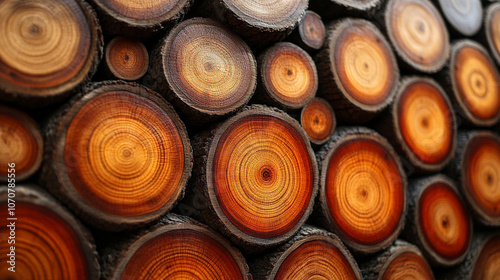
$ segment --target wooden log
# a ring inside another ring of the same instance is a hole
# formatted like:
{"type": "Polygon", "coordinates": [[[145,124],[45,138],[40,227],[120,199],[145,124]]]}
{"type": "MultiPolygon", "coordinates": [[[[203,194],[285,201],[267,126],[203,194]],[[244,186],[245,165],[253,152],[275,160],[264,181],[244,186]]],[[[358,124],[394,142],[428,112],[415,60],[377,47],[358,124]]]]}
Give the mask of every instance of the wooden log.
{"type": "Polygon", "coordinates": [[[500,235],[498,231],[488,232],[475,232],[471,246],[471,249],[463,262],[447,271],[444,272],[438,275],[439,279],[448,280],[489,279],[494,279],[500,275],[500,235]]]}
{"type": "Polygon", "coordinates": [[[254,96],[253,103],[264,104],[282,109],[288,111],[299,110],[312,100],[315,97],[318,86],[318,77],[315,64],[311,57],[302,49],[296,45],[288,42],[280,42],[265,50],[258,58],[258,83],[256,92],[254,96]]]}
{"type": "Polygon", "coordinates": [[[370,120],[392,102],[399,78],[399,72],[395,57],[389,44],[375,25],[366,20],[347,18],[331,23],[328,27],[327,39],[324,46],[315,58],[318,69],[319,83],[318,95],[330,102],[340,122],[347,123],[364,123],[370,120]]]}
{"type": "Polygon", "coordinates": [[[200,1],[200,8],[201,12],[204,16],[211,17],[222,23],[240,36],[255,50],[261,50],[273,43],[280,41],[290,34],[304,15],[308,5],[308,0],[208,0],[204,1],[200,1]]]}
{"type": "Polygon", "coordinates": [[[171,106],[156,93],[136,84],[114,81],[108,81],[93,85],[69,103],[48,123],[46,130],[47,142],[40,180],[42,186],[46,187],[83,219],[96,227],[111,231],[116,231],[136,227],[155,220],[172,208],[177,200],[181,198],[192,168],[192,151],[185,127],[171,106]]]}
{"type": "Polygon", "coordinates": [[[427,173],[440,171],[448,164],[453,157],[456,144],[456,119],[450,101],[441,87],[433,79],[422,77],[413,76],[402,78],[393,104],[388,112],[373,126],[376,130],[387,138],[402,157],[407,159],[413,173],[427,173]]]}
{"type": "Polygon", "coordinates": [[[312,53],[317,51],[323,46],[326,35],[326,30],[322,20],[320,16],[316,13],[310,10],[307,10],[302,18],[299,22],[298,25],[291,34],[288,39],[293,43],[297,45],[309,53],[312,53]]]}
{"type": "Polygon", "coordinates": [[[438,0],[440,10],[447,21],[448,30],[452,35],[459,36],[472,36],[476,34],[481,27],[483,20],[483,8],[481,0],[468,0],[456,1],[438,0]]]}
{"type": "Polygon", "coordinates": [[[0,258],[2,271],[0,274],[2,279],[100,279],[100,268],[93,238],[89,231],[63,207],[53,198],[37,186],[29,185],[21,185],[13,183],[8,185],[0,186],[0,204],[3,211],[0,211],[0,217],[5,223],[0,229],[0,235],[3,241],[0,247],[2,253],[0,258]]]}
{"type": "Polygon", "coordinates": [[[337,18],[348,16],[361,17],[368,17],[378,9],[383,2],[380,0],[314,0],[310,0],[309,7],[312,10],[318,12],[321,16],[327,20],[331,20],[337,18]]]}
{"type": "Polygon", "coordinates": [[[166,29],[170,28],[181,21],[189,10],[194,0],[160,0],[138,1],[112,0],[89,0],[96,9],[98,13],[103,26],[108,35],[113,36],[122,35],[137,40],[143,40],[158,34],[166,29]]]}
{"type": "Polygon", "coordinates": [[[400,161],[396,153],[387,141],[374,131],[363,127],[342,127],[336,129],[330,141],[325,144],[317,154],[318,163],[320,170],[320,189],[315,208],[315,212],[312,216],[316,223],[333,232],[349,247],[354,254],[360,255],[373,253],[386,248],[394,242],[403,226],[406,212],[406,178],[400,161]]]}
{"type": "Polygon", "coordinates": [[[7,182],[10,175],[15,177],[18,182],[26,179],[35,173],[39,168],[41,164],[44,144],[39,127],[33,119],[23,111],[10,107],[0,105],[0,182],[7,182]],[[15,175],[11,175],[8,171],[12,162],[15,166],[15,175]]]}
{"type": "Polygon", "coordinates": [[[497,64],[500,64],[500,3],[496,2],[490,4],[486,10],[485,14],[484,27],[484,36],[486,37],[486,41],[489,49],[491,53],[495,59],[497,64]]]}
{"type": "Polygon", "coordinates": [[[14,102],[23,107],[38,107],[59,101],[76,91],[92,77],[102,56],[102,40],[101,30],[94,12],[86,2],[78,0],[34,1],[11,0],[0,3],[0,34],[4,34],[0,44],[0,100],[14,102]]]}
{"type": "Polygon", "coordinates": [[[318,146],[324,144],[330,137],[333,133],[337,124],[334,112],[329,103],[325,100],[321,98],[316,97],[307,104],[301,111],[300,122],[305,131],[308,136],[311,143],[318,146]]]}
{"type": "Polygon", "coordinates": [[[209,122],[214,122],[244,106],[250,99],[255,91],[257,75],[256,61],[248,46],[236,35],[227,30],[225,26],[210,19],[195,18],[185,21],[175,27],[153,52],[150,71],[145,79],[145,83],[161,94],[175,106],[185,121],[193,125],[200,126],[209,122]]]}
{"type": "Polygon", "coordinates": [[[431,268],[419,249],[415,246],[402,240],[397,240],[387,249],[360,266],[365,280],[375,280],[379,279],[388,280],[408,279],[431,280],[435,279],[432,272],[431,268]]]}
{"type": "Polygon", "coordinates": [[[469,250],[473,231],[472,220],[465,203],[454,183],[451,179],[441,174],[431,176],[409,181],[408,204],[408,214],[404,231],[404,235],[405,239],[418,246],[422,251],[427,260],[433,265],[438,266],[453,266],[463,261],[469,250]]]}
{"type": "Polygon", "coordinates": [[[112,39],[106,47],[105,56],[104,70],[108,79],[120,79],[128,81],[133,81],[138,80],[146,74],[149,66],[149,55],[147,49],[141,41],[127,39],[127,38],[119,36],[112,39]]]}
{"type": "Polygon", "coordinates": [[[461,131],[457,137],[457,147],[454,159],[447,170],[450,177],[455,178],[460,182],[459,187],[474,216],[474,220],[488,226],[500,226],[500,136],[494,132],[488,131],[473,131],[465,132],[461,131]]]}
{"type": "Polygon", "coordinates": [[[250,264],[252,275],[255,280],[272,280],[293,279],[302,280],[318,278],[337,279],[357,279],[361,280],[362,276],[354,259],[350,253],[337,236],[327,231],[309,225],[305,225],[293,238],[283,245],[268,253],[257,258],[254,262],[250,264]]]}
{"type": "Polygon", "coordinates": [[[404,70],[414,71],[416,70],[427,73],[434,73],[440,70],[445,64],[449,57],[449,35],[445,24],[439,12],[429,0],[389,0],[382,11],[381,9],[383,21],[381,23],[399,58],[399,61],[404,70]]]}
{"type": "Polygon", "coordinates": [[[458,112],[457,117],[460,117],[463,125],[474,126],[491,126],[498,122],[500,118],[500,90],[498,86],[500,83],[500,76],[495,64],[485,48],[473,41],[469,40],[460,40],[452,44],[451,49],[451,58],[449,63],[441,74],[441,79],[442,83],[452,100],[458,112]]]}
{"type": "Polygon", "coordinates": [[[184,201],[181,203],[184,213],[188,213],[217,229],[247,253],[255,253],[263,249],[281,244],[291,238],[305,222],[310,214],[318,186],[318,170],[309,141],[299,123],[280,110],[260,105],[254,105],[245,108],[236,115],[219,125],[216,129],[200,134],[193,140],[195,164],[191,183],[184,201]]]}
{"type": "Polygon", "coordinates": [[[209,228],[187,217],[174,214],[168,214],[151,227],[143,229],[136,233],[111,242],[103,249],[101,261],[103,268],[103,279],[198,279],[217,280],[221,279],[236,280],[252,279],[246,262],[241,253],[226,240],[209,228]]]}

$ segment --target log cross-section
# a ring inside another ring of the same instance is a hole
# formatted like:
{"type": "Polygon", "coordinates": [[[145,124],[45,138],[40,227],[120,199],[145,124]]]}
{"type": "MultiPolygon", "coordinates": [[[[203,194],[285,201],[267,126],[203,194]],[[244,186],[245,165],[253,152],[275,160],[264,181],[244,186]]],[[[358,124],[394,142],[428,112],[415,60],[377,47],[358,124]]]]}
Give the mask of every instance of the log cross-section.
{"type": "Polygon", "coordinates": [[[134,40],[130,40],[124,37],[114,37],[108,44],[105,51],[105,65],[112,76],[122,80],[132,81],[140,79],[147,72],[149,65],[149,55],[146,48],[142,42],[134,40]]]}

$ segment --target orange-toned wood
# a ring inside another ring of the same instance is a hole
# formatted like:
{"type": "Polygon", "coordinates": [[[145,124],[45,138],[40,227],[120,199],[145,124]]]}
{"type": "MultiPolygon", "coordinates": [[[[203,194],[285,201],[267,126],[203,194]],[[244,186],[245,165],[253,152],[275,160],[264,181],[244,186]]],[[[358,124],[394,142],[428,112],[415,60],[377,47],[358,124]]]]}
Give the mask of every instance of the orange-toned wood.
{"type": "Polygon", "coordinates": [[[444,22],[439,12],[429,0],[390,0],[386,5],[384,12],[384,23],[387,34],[396,52],[403,63],[410,68],[429,73],[434,73],[441,69],[445,64],[449,56],[449,35],[444,22]]]}
{"type": "Polygon", "coordinates": [[[337,118],[344,123],[363,123],[369,121],[387,106],[393,99],[399,78],[399,72],[396,60],[388,42],[374,24],[365,20],[349,18],[333,22],[328,26],[327,41],[315,58],[318,69],[319,83],[318,96],[322,97],[329,101],[335,111],[337,118]]]}
{"type": "Polygon", "coordinates": [[[324,227],[337,234],[347,246],[351,248],[354,253],[365,254],[373,253],[389,246],[396,238],[402,228],[406,210],[406,178],[398,157],[388,142],[374,131],[360,127],[338,128],[332,137],[317,154],[320,167],[320,190],[317,208],[317,215],[314,215],[324,227]]]}
{"type": "Polygon", "coordinates": [[[32,118],[23,111],[9,107],[0,105],[0,182],[7,182],[8,179],[13,179],[16,181],[22,181],[29,177],[39,169],[42,159],[44,143],[38,126],[32,118]],[[8,171],[12,162],[15,166],[14,173],[8,171]]]}
{"type": "Polygon", "coordinates": [[[476,220],[486,225],[492,226],[496,226],[500,225],[500,136],[490,131],[472,131],[460,133],[458,137],[457,150],[454,160],[451,165],[450,175],[460,179],[460,188],[474,215],[476,220]]]}
{"type": "Polygon", "coordinates": [[[255,103],[266,104],[286,110],[297,110],[303,107],[314,98],[318,87],[318,78],[315,64],[310,56],[302,49],[296,45],[288,42],[280,42],[267,49],[258,59],[259,65],[258,87],[254,100],[255,103]]]}
{"type": "Polygon", "coordinates": [[[34,1],[9,0],[0,2],[0,34],[3,34],[0,43],[0,100],[12,101],[26,107],[37,107],[60,100],[76,90],[82,85],[90,80],[96,69],[98,63],[102,56],[102,39],[100,26],[93,11],[86,2],[78,0],[34,1]]]}
{"type": "Polygon", "coordinates": [[[487,50],[478,43],[470,40],[461,40],[453,44],[451,48],[451,57],[449,66],[447,68],[444,81],[454,102],[458,103],[459,114],[467,124],[471,124],[477,126],[491,126],[498,122],[500,118],[500,89],[498,86],[500,83],[500,77],[497,69],[487,50]]]}
{"type": "Polygon", "coordinates": [[[121,35],[136,39],[145,39],[158,34],[162,31],[173,26],[181,20],[191,7],[193,0],[158,0],[138,1],[116,0],[91,0],[91,2],[96,8],[105,31],[111,35],[121,35]]]}
{"type": "Polygon", "coordinates": [[[497,63],[497,65],[500,64],[500,3],[496,2],[491,4],[490,4],[486,10],[485,14],[484,27],[484,35],[490,51],[497,63]]]}
{"type": "Polygon", "coordinates": [[[139,80],[147,71],[149,66],[149,57],[147,49],[142,42],[128,39],[124,37],[115,37],[107,45],[105,53],[105,60],[107,68],[114,77],[129,81],[139,80]]]}
{"type": "Polygon", "coordinates": [[[50,189],[88,222],[98,227],[113,231],[137,226],[153,220],[171,209],[176,201],[182,196],[192,167],[191,147],[184,126],[172,107],[157,94],[140,86],[117,81],[98,83],[68,105],[59,116],[53,119],[46,136],[51,140],[46,150],[48,159],[42,170],[42,185],[50,189]]]}
{"type": "Polygon", "coordinates": [[[383,1],[377,0],[309,0],[309,9],[310,9],[318,13],[327,20],[330,20],[342,17],[350,16],[359,17],[369,17],[373,12],[379,8],[383,1]]]}
{"type": "Polygon", "coordinates": [[[481,27],[483,20],[483,8],[481,0],[473,0],[455,1],[439,0],[438,3],[444,17],[449,24],[448,27],[448,31],[457,35],[468,36],[472,36],[478,32],[481,27]]]}
{"type": "Polygon", "coordinates": [[[329,279],[363,279],[355,261],[350,253],[345,247],[337,236],[324,230],[307,225],[305,225],[290,241],[263,256],[256,259],[251,265],[252,276],[257,280],[270,280],[293,279],[302,280],[327,277],[329,279]]]}
{"type": "Polygon", "coordinates": [[[392,107],[386,118],[381,120],[377,129],[390,140],[394,147],[408,159],[414,172],[435,172],[441,170],[453,158],[456,142],[456,119],[450,101],[441,87],[432,79],[414,76],[404,78],[401,82],[392,107]],[[383,123],[393,123],[389,125],[383,123]]]}
{"type": "Polygon", "coordinates": [[[317,97],[312,100],[302,109],[300,117],[300,122],[302,126],[307,134],[311,142],[316,145],[320,145],[325,143],[333,133],[336,126],[336,120],[335,115],[333,110],[327,101],[321,98],[317,97]]]}
{"type": "Polygon", "coordinates": [[[439,174],[411,181],[408,188],[411,189],[409,196],[409,209],[405,229],[405,236],[407,240],[419,246],[422,251],[431,264],[441,266],[453,266],[463,261],[469,249],[473,232],[471,215],[470,217],[465,202],[462,198],[453,181],[444,175],[439,174]]]}
{"type": "Polygon", "coordinates": [[[0,206],[3,210],[0,214],[0,218],[4,221],[4,225],[0,228],[0,237],[3,242],[0,246],[0,279],[7,279],[93,279],[99,279],[100,272],[92,236],[88,230],[53,198],[40,188],[34,186],[16,185],[15,189],[4,186],[0,186],[0,206]],[[13,259],[15,273],[8,270],[13,259]],[[8,208],[14,208],[14,216],[9,215],[8,208]],[[10,191],[15,190],[15,198],[9,197],[10,191]],[[9,218],[18,218],[10,221],[9,218]]]}
{"type": "Polygon", "coordinates": [[[135,235],[110,244],[103,251],[103,256],[106,260],[106,267],[104,267],[104,279],[200,279],[215,279],[242,280],[251,279],[246,262],[241,253],[226,240],[206,226],[186,217],[173,214],[169,214],[149,229],[145,229],[135,235]]]}
{"type": "Polygon", "coordinates": [[[146,79],[147,84],[174,104],[185,121],[198,126],[209,121],[213,121],[238,109],[247,103],[252,96],[256,88],[257,70],[255,58],[247,45],[238,36],[227,30],[225,26],[210,19],[194,18],[185,21],[175,27],[152,55],[151,70],[146,79]]]}
{"type": "Polygon", "coordinates": [[[221,22],[244,39],[252,48],[257,50],[262,49],[276,42],[280,41],[290,34],[304,15],[308,5],[308,1],[296,0],[209,0],[200,2],[200,10],[204,16],[210,16],[221,22]]]}
{"type": "Polygon", "coordinates": [[[326,29],[321,18],[318,14],[311,10],[307,10],[295,29],[290,36],[289,40],[310,53],[314,52],[318,50],[322,47],[325,40],[326,34],[326,29]]]}
{"type": "Polygon", "coordinates": [[[198,210],[193,214],[207,223],[216,227],[244,250],[257,250],[283,243],[294,235],[304,223],[310,213],[317,190],[318,170],[308,138],[299,123],[283,112],[269,107],[255,105],[246,108],[235,116],[221,124],[213,131],[200,135],[193,145],[195,149],[195,166],[192,178],[198,178],[189,190],[185,203],[198,210]]]}
{"type": "Polygon", "coordinates": [[[433,280],[434,278],[431,268],[419,249],[415,246],[402,240],[396,240],[396,242],[380,254],[374,257],[360,267],[366,280],[391,280],[408,279],[433,280]]]}

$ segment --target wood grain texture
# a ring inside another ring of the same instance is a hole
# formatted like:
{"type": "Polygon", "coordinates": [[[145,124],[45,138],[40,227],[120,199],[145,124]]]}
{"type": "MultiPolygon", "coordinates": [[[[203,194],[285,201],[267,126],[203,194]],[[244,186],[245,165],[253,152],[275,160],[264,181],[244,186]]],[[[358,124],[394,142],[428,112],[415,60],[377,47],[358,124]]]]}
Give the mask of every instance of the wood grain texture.
{"type": "Polygon", "coordinates": [[[297,26],[292,33],[288,38],[291,42],[297,45],[309,53],[313,53],[319,50],[323,46],[326,35],[326,29],[323,22],[321,18],[318,14],[311,10],[307,10],[302,18],[299,22],[297,26]]]}
{"type": "Polygon", "coordinates": [[[321,98],[317,97],[312,100],[301,110],[300,121],[301,124],[308,136],[312,144],[319,146],[325,143],[330,137],[333,133],[337,124],[334,112],[329,103],[325,100],[321,98]]]}
{"type": "Polygon", "coordinates": [[[408,198],[409,208],[404,233],[405,238],[420,248],[429,262],[433,265],[438,266],[452,266],[458,264],[463,261],[469,250],[473,232],[472,220],[467,207],[453,181],[449,178],[441,174],[437,174],[432,176],[411,180],[409,184],[409,189],[408,198]]]}
{"type": "Polygon", "coordinates": [[[486,38],[487,45],[498,66],[500,63],[500,7],[500,3],[495,2],[490,4],[486,10],[485,14],[484,25],[484,35],[486,38]]]}
{"type": "Polygon", "coordinates": [[[280,110],[260,105],[254,105],[245,108],[235,116],[220,124],[216,129],[202,133],[195,138],[193,146],[198,147],[195,151],[195,166],[188,194],[183,202],[193,208],[193,216],[216,228],[244,250],[253,253],[268,247],[283,243],[294,235],[304,223],[312,210],[312,205],[317,191],[318,173],[314,155],[307,137],[298,122],[280,110]]]}
{"type": "Polygon", "coordinates": [[[430,73],[434,73],[440,70],[445,64],[449,57],[449,35],[445,24],[439,12],[431,2],[427,0],[390,0],[387,3],[383,12],[384,21],[383,22],[386,33],[402,63],[409,69],[414,69],[423,72],[430,73]]]}
{"type": "Polygon", "coordinates": [[[226,240],[210,228],[187,217],[174,214],[168,214],[151,227],[143,229],[110,243],[102,251],[103,279],[213,279],[244,280],[251,279],[248,266],[241,253],[226,240]]]}
{"type": "Polygon", "coordinates": [[[362,279],[362,276],[354,259],[350,253],[337,236],[327,231],[308,225],[304,225],[300,231],[288,242],[272,251],[260,257],[256,258],[254,262],[250,264],[253,277],[257,280],[290,279],[304,280],[309,279],[362,279]]]}
{"type": "Polygon", "coordinates": [[[0,279],[99,279],[100,271],[98,260],[93,238],[89,231],[66,209],[47,193],[35,185],[23,185],[17,184],[14,189],[6,186],[0,186],[0,206],[5,210],[0,212],[0,216],[4,221],[12,217],[7,210],[9,203],[8,199],[12,198],[10,190],[15,190],[15,216],[18,220],[10,221],[0,229],[0,238],[4,241],[0,246],[1,257],[0,272],[0,279]],[[15,247],[15,273],[8,270],[10,258],[7,254],[11,254],[11,246],[15,247]],[[6,226],[11,222],[15,224],[15,228],[6,226]],[[10,240],[16,243],[6,242],[10,240]],[[14,236],[13,240],[8,238],[14,236]]]}
{"type": "Polygon", "coordinates": [[[372,119],[392,102],[399,78],[399,72],[395,57],[389,44],[375,25],[365,20],[350,18],[332,22],[328,26],[327,38],[322,49],[315,57],[318,70],[319,81],[318,96],[328,100],[332,106],[339,121],[349,124],[354,123],[365,123],[372,119]]]}
{"type": "Polygon", "coordinates": [[[7,182],[9,173],[8,172],[10,162],[15,164],[15,180],[20,181],[25,180],[36,172],[40,167],[42,159],[44,144],[41,132],[36,122],[27,114],[21,110],[6,106],[0,105],[0,182],[7,182]]]}
{"type": "Polygon", "coordinates": [[[244,106],[251,98],[256,88],[257,70],[255,58],[246,43],[220,23],[210,19],[198,18],[192,18],[181,23],[174,28],[153,52],[150,71],[145,79],[146,84],[161,94],[175,106],[185,121],[193,125],[200,126],[210,121],[214,122],[244,106]]]}
{"type": "Polygon", "coordinates": [[[134,81],[139,79],[146,74],[149,66],[149,55],[147,49],[141,41],[127,39],[127,38],[119,36],[120,37],[115,37],[107,44],[105,52],[105,63],[106,67],[109,72],[111,77],[129,81],[134,81]]]}
{"type": "Polygon", "coordinates": [[[379,9],[383,2],[384,1],[378,0],[310,0],[309,9],[313,10],[319,13],[326,20],[330,20],[338,18],[347,16],[362,17],[366,18],[371,16],[375,11],[379,9]]]}
{"type": "Polygon", "coordinates": [[[14,102],[23,107],[38,107],[59,101],[78,90],[92,77],[102,56],[102,40],[101,29],[94,12],[86,2],[78,0],[60,0],[54,1],[32,0],[28,1],[10,0],[0,2],[0,32],[3,38],[0,42],[0,100],[14,102]]]}
{"type": "Polygon", "coordinates": [[[182,195],[192,168],[192,155],[190,143],[184,125],[171,106],[157,94],[136,84],[109,81],[95,84],[67,105],[50,122],[46,130],[48,142],[46,150],[46,160],[41,173],[41,184],[49,189],[86,221],[100,228],[113,231],[136,227],[153,220],[170,210],[182,195]]]}
{"type": "Polygon", "coordinates": [[[483,8],[481,0],[456,0],[452,1],[440,0],[438,2],[441,12],[449,25],[448,31],[458,33],[463,36],[474,36],[480,29],[483,22],[483,8]]]}
{"type": "Polygon", "coordinates": [[[313,217],[314,221],[338,235],[341,240],[356,254],[370,254],[388,247],[397,237],[404,224],[404,220],[406,213],[406,178],[400,161],[394,150],[387,141],[374,131],[363,127],[341,127],[336,130],[330,141],[325,144],[317,154],[318,163],[320,167],[320,190],[313,217]]]}

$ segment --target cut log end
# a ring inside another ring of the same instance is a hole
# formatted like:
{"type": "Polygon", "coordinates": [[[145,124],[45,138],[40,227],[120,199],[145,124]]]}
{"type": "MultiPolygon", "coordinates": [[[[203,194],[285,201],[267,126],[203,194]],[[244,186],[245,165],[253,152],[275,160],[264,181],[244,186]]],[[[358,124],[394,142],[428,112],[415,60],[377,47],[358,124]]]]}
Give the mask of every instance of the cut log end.
{"type": "Polygon", "coordinates": [[[267,94],[280,105],[279,107],[294,109],[300,109],[306,104],[314,98],[318,85],[318,79],[315,65],[310,56],[303,50],[297,46],[291,43],[278,43],[266,50],[260,59],[260,75],[267,94]]]}
{"type": "Polygon", "coordinates": [[[350,248],[362,253],[372,253],[388,246],[395,240],[402,226],[406,209],[405,203],[406,185],[405,176],[398,158],[391,146],[377,134],[370,131],[365,133],[361,132],[352,132],[338,140],[328,153],[326,158],[322,160],[321,193],[322,210],[329,226],[350,248]]]}
{"type": "Polygon", "coordinates": [[[412,77],[403,80],[397,94],[394,103],[392,112],[395,125],[395,130],[397,137],[401,142],[401,144],[411,163],[420,170],[427,171],[436,171],[440,170],[453,158],[456,141],[456,121],[451,104],[446,95],[439,85],[432,80],[425,78],[412,77]]]}
{"type": "Polygon", "coordinates": [[[500,90],[497,85],[500,84],[500,77],[496,67],[493,61],[486,50],[480,45],[472,41],[467,40],[463,40],[454,44],[452,48],[450,67],[450,73],[455,99],[457,100],[469,121],[475,125],[483,126],[496,124],[500,118],[500,90]]]}
{"type": "Polygon", "coordinates": [[[500,275],[500,238],[499,234],[494,236],[490,237],[488,241],[484,243],[481,252],[477,258],[474,265],[471,279],[493,279],[499,275],[500,275]]]}
{"type": "Polygon", "coordinates": [[[483,11],[481,0],[466,0],[461,2],[453,1],[439,0],[439,4],[444,15],[452,27],[463,35],[467,36],[471,36],[477,33],[482,25],[483,11]]]}
{"type": "Polygon", "coordinates": [[[301,42],[306,46],[314,50],[319,50],[323,45],[325,39],[326,33],[325,27],[322,20],[320,16],[314,12],[308,10],[303,17],[299,23],[298,28],[299,33],[301,42]]]}
{"type": "Polygon", "coordinates": [[[226,241],[205,227],[192,223],[166,225],[158,228],[151,232],[140,237],[127,248],[121,248],[123,254],[110,279],[212,279],[244,280],[248,279],[248,268],[242,256],[226,241]]]}
{"type": "Polygon", "coordinates": [[[486,11],[485,20],[485,34],[489,48],[498,65],[500,62],[500,3],[496,2],[488,6],[486,11]]]}
{"type": "Polygon", "coordinates": [[[403,61],[410,65],[413,68],[424,72],[433,73],[439,71],[445,64],[449,56],[449,35],[444,22],[438,11],[430,1],[424,0],[393,0],[388,2],[385,13],[385,23],[389,37],[396,51],[403,61]]]}
{"type": "Polygon", "coordinates": [[[226,226],[230,227],[247,235],[249,240],[279,240],[296,231],[305,220],[311,207],[311,202],[315,195],[317,176],[317,168],[312,156],[312,151],[307,138],[297,123],[284,113],[261,107],[257,107],[241,113],[227,122],[218,130],[218,134],[212,142],[208,168],[207,172],[210,192],[212,197],[216,197],[220,211],[219,215],[227,219],[226,226]]]}
{"type": "Polygon", "coordinates": [[[186,0],[150,0],[146,2],[133,2],[121,0],[93,0],[105,9],[110,13],[121,15],[121,19],[125,18],[131,21],[141,21],[152,20],[160,18],[167,18],[172,16],[186,0]]]}
{"type": "Polygon", "coordinates": [[[182,102],[200,112],[216,115],[223,115],[233,111],[247,103],[253,94],[256,86],[256,62],[248,46],[238,37],[229,31],[222,25],[210,19],[195,18],[183,22],[171,31],[162,50],[163,59],[162,64],[165,72],[166,78],[170,87],[182,102]]]}
{"type": "Polygon", "coordinates": [[[301,113],[301,117],[300,121],[302,126],[313,144],[320,145],[326,142],[329,138],[333,132],[336,126],[336,121],[335,117],[334,112],[329,103],[325,100],[321,98],[315,98],[310,102],[302,109],[301,113]]]}
{"type": "Polygon", "coordinates": [[[132,81],[140,79],[146,72],[149,66],[149,57],[147,49],[142,42],[129,40],[123,37],[114,37],[109,43],[106,49],[105,56],[106,64],[111,73],[116,77],[123,80],[132,81]]]}
{"type": "Polygon", "coordinates": [[[415,205],[418,204],[415,217],[418,217],[417,226],[420,230],[420,234],[425,251],[428,252],[433,263],[445,266],[450,266],[458,263],[464,259],[469,249],[472,236],[472,221],[468,213],[465,205],[454,186],[453,182],[445,177],[432,177],[424,187],[420,191],[420,197],[415,205]]]}
{"type": "Polygon", "coordinates": [[[15,177],[16,181],[24,180],[33,174],[39,169],[42,159],[44,145],[40,130],[34,120],[25,113],[19,110],[0,105],[0,182],[7,182],[8,176],[13,172],[8,172],[10,168],[15,170],[15,177]],[[14,168],[8,167],[11,163],[15,164],[14,168]]]}
{"type": "MultiPolygon", "coordinates": [[[[99,279],[99,269],[96,252],[89,235],[73,217],[54,200],[41,190],[20,185],[16,185],[16,206],[12,206],[10,192],[7,187],[0,187],[0,206],[4,209],[15,207],[15,215],[18,219],[10,222],[13,226],[9,227],[5,226],[0,229],[0,234],[6,238],[0,249],[3,253],[0,258],[4,270],[0,274],[4,279],[99,279]],[[9,261],[13,261],[11,267],[15,268],[15,274],[7,270],[9,261]],[[6,241],[12,239],[15,243],[10,242],[6,241]],[[12,238],[7,239],[8,235],[12,238]],[[12,257],[7,254],[11,253],[12,257]]],[[[9,211],[1,211],[0,218],[6,221],[13,217],[8,215],[9,211]]]]}
{"type": "Polygon", "coordinates": [[[467,198],[475,211],[490,225],[500,225],[500,137],[493,133],[484,131],[475,133],[469,140],[465,147],[462,162],[461,172],[462,186],[467,198]]]}
{"type": "MultiPolygon", "coordinates": [[[[0,99],[5,99],[18,101],[22,98],[36,98],[45,100],[49,97],[54,98],[72,91],[81,84],[88,81],[96,68],[101,56],[102,40],[98,23],[93,12],[88,4],[78,0],[60,0],[51,2],[41,1],[3,1],[0,5],[0,33],[6,36],[5,40],[0,40],[0,99]]],[[[41,106],[32,101],[27,103],[20,103],[24,106],[41,106]]]]}
{"type": "Polygon", "coordinates": [[[121,226],[130,226],[149,221],[168,211],[182,194],[191,170],[191,149],[185,128],[171,107],[156,94],[134,84],[116,83],[102,83],[94,87],[85,97],[74,102],[59,124],[62,128],[56,138],[61,141],[52,152],[55,162],[60,162],[55,166],[57,176],[61,177],[62,191],[79,211],[83,209],[83,214],[92,216],[88,221],[111,230],[119,230],[121,226]],[[66,129],[65,134],[60,133],[62,129],[66,129]]]}
{"type": "Polygon", "coordinates": [[[433,280],[434,278],[431,268],[417,247],[405,242],[397,241],[394,245],[387,250],[386,263],[381,270],[378,272],[382,280],[412,279],[433,280]]]}

